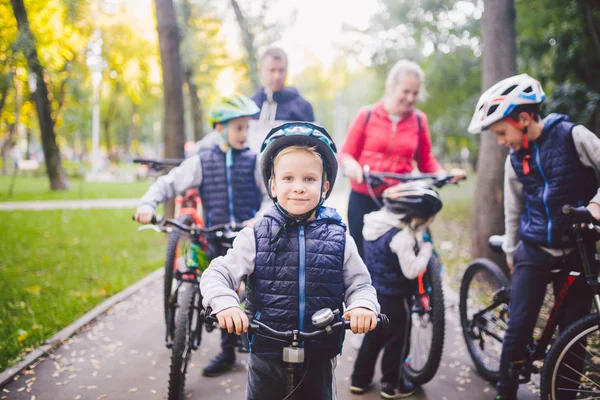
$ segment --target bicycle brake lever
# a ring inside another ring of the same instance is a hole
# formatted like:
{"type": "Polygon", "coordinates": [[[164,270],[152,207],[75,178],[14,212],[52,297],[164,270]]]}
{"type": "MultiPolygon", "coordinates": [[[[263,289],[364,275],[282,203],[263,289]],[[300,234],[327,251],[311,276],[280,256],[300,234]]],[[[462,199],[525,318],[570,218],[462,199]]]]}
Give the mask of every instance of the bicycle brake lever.
{"type": "Polygon", "coordinates": [[[153,230],[158,233],[166,232],[170,232],[171,230],[171,228],[167,227],[166,228],[162,228],[158,225],[149,224],[147,225],[143,225],[139,227],[138,226],[138,231],[149,230],[153,230]]]}

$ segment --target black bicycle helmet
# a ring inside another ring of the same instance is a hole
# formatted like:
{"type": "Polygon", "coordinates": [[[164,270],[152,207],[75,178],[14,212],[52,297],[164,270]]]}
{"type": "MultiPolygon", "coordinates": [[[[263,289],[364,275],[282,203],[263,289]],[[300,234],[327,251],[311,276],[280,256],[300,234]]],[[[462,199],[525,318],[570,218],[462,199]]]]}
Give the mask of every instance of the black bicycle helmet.
{"type": "Polygon", "coordinates": [[[438,193],[428,184],[422,181],[412,181],[414,182],[401,183],[388,188],[382,194],[385,207],[394,214],[404,214],[406,219],[418,217],[418,218],[429,219],[438,213],[442,207],[442,202],[438,193]]]}
{"type": "Polygon", "coordinates": [[[336,179],[338,167],[336,146],[328,132],[323,127],[307,122],[289,122],[281,125],[272,129],[265,138],[261,147],[261,169],[264,182],[271,197],[269,180],[270,182],[273,166],[273,162],[278,153],[284,148],[292,146],[300,146],[315,147],[317,152],[320,154],[324,164],[324,171],[327,172],[327,179],[330,184],[329,190],[326,194],[326,199],[330,195],[336,179]]]}

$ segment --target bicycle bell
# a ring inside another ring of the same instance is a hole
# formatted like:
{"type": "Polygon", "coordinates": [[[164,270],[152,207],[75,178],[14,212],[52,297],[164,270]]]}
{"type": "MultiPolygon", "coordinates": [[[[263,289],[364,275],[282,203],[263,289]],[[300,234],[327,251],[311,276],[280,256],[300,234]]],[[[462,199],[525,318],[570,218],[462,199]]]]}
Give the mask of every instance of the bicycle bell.
{"type": "Polygon", "coordinates": [[[335,315],[340,311],[334,312],[329,308],[324,308],[314,313],[311,319],[314,326],[318,328],[323,328],[328,325],[333,321],[335,315]]]}

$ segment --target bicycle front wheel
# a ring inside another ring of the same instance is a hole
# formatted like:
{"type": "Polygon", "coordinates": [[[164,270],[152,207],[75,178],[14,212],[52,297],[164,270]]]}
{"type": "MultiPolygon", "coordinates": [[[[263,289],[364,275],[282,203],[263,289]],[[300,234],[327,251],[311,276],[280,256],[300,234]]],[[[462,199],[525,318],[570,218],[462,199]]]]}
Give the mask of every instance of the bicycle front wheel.
{"type": "Polygon", "coordinates": [[[598,315],[594,313],[579,320],[565,330],[557,339],[546,356],[541,376],[541,399],[593,399],[600,398],[600,332],[598,315]]]}
{"type": "Polygon", "coordinates": [[[185,380],[188,364],[191,359],[192,343],[193,321],[198,321],[198,318],[194,315],[195,309],[194,304],[197,300],[198,295],[195,287],[196,283],[187,282],[183,282],[179,288],[177,295],[177,305],[175,318],[174,335],[170,368],[168,395],[168,400],[183,400],[184,396],[185,380]]]}
{"type": "Polygon", "coordinates": [[[441,361],[444,342],[445,326],[445,313],[440,260],[434,255],[430,260],[424,278],[429,305],[427,309],[420,304],[421,299],[417,297],[411,311],[412,325],[411,329],[409,353],[404,365],[404,372],[411,382],[420,385],[427,383],[435,376],[441,361]]]}
{"type": "Polygon", "coordinates": [[[462,330],[469,353],[479,373],[487,380],[491,382],[497,381],[499,377],[500,358],[503,340],[508,320],[508,302],[510,283],[507,277],[495,263],[487,259],[477,259],[470,264],[464,273],[461,283],[459,308],[462,330]]]}
{"type": "MultiPolygon", "coordinates": [[[[169,303],[173,288],[174,276],[174,272],[181,263],[185,263],[185,255],[189,246],[190,242],[189,236],[184,234],[178,229],[173,229],[169,234],[164,269],[164,279],[163,302],[165,321],[168,327],[170,305],[169,303]]],[[[190,225],[194,223],[193,218],[189,215],[181,215],[177,220],[183,224],[190,225]]]]}

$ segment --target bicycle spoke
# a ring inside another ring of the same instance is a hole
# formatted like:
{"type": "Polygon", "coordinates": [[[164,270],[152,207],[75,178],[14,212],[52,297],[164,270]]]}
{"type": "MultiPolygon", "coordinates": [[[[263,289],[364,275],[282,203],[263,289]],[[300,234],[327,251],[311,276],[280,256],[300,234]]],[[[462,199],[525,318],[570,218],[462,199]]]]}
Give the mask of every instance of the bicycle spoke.
{"type": "Polygon", "coordinates": [[[564,366],[572,371],[576,374],[590,382],[597,387],[600,388],[600,384],[597,383],[592,380],[568,364],[564,364],[564,366]]]}

